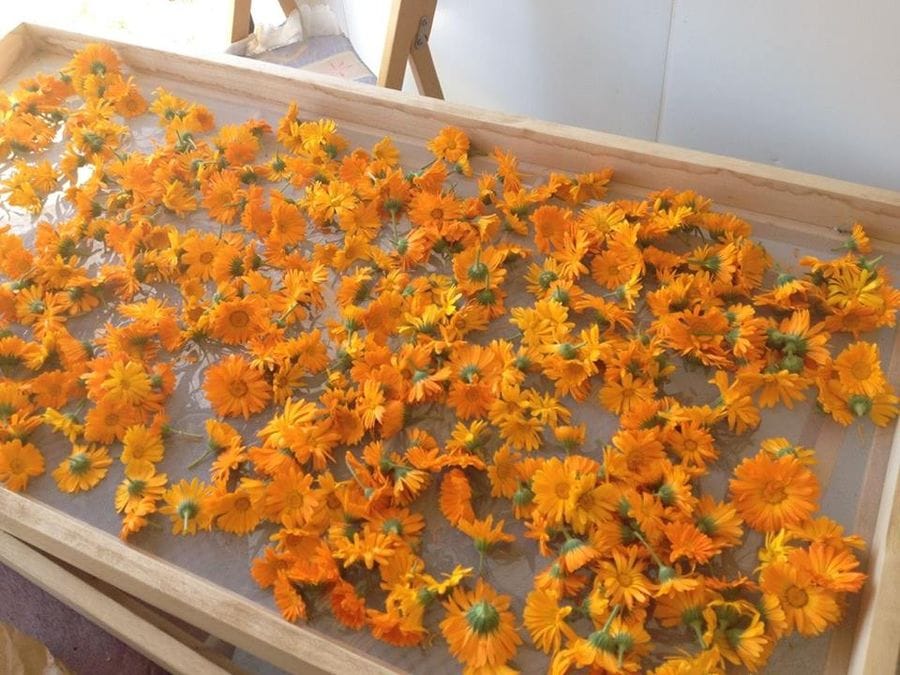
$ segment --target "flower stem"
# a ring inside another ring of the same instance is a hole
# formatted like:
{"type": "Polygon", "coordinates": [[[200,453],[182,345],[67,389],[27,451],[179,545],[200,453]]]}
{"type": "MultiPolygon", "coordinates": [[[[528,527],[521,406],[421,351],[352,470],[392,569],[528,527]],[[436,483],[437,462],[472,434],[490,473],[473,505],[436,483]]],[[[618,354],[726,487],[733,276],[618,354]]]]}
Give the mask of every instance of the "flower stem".
{"type": "Polygon", "coordinates": [[[621,605],[616,604],[613,608],[609,616],[602,627],[601,632],[607,632],[613,621],[620,612],[621,610],[621,605]]]}
{"type": "Polygon", "coordinates": [[[664,567],[665,566],[653,548],[645,538],[641,532],[637,530],[632,530],[634,535],[647,549],[655,563],[660,567],[664,567]]]}
{"type": "Polygon", "coordinates": [[[691,626],[702,649],[707,649],[707,645],[703,637],[700,624],[698,620],[693,620],[695,621],[691,621],[689,625],[691,626]]]}
{"type": "Polygon", "coordinates": [[[197,434],[176,429],[172,427],[166,427],[166,432],[178,435],[187,438],[194,440],[206,440],[206,435],[197,434]]]}
{"type": "Polygon", "coordinates": [[[213,447],[209,447],[203,454],[188,465],[188,469],[193,469],[195,468],[214,453],[216,449],[213,447]]]}

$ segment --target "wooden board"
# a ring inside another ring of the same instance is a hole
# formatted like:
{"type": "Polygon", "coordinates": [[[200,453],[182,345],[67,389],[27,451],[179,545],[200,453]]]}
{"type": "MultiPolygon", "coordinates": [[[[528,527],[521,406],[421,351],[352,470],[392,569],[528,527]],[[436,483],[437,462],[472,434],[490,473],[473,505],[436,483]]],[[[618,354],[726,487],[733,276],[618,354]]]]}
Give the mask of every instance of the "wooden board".
{"type": "Polygon", "coordinates": [[[127,644],[160,666],[178,675],[225,675],[229,672],[203,656],[196,650],[187,646],[155,625],[124,607],[14,537],[4,532],[0,532],[0,561],[127,644]]]}
{"type": "MultiPolygon", "coordinates": [[[[875,246],[895,268],[900,254],[900,193],[719,156],[469,108],[225,55],[202,58],[98,38],[112,44],[137,76],[147,75],[227,93],[229,97],[283,107],[297,99],[305,117],[333,117],[343,129],[387,136],[419,146],[447,124],[465,128],[477,148],[503,147],[519,157],[524,167],[535,172],[559,171],[582,172],[609,166],[617,172],[612,188],[624,196],[669,187],[694,190],[713,199],[719,209],[730,210],[753,222],[755,234],[788,246],[802,247],[813,241],[824,248],[845,237],[837,231],[857,220],[865,223],[875,246]]],[[[0,489],[0,529],[290,672],[392,672],[392,668],[308,628],[289,625],[269,609],[138,548],[121,543],[116,538],[32,498],[0,489]]],[[[851,525],[872,543],[867,570],[872,576],[859,605],[861,618],[853,627],[853,613],[829,642],[828,672],[882,672],[896,661],[900,636],[896,622],[899,595],[893,582],[899,570],[900,506],[896,488],[900,463],[900,443],[889,428],[874,435],[851,525]]],[[[32,25],[22,25],[0,40],[0,79],[9,79],[42,54],[68,54],[98,39],[32,25]]],[[[900,344],[895,333],[885,352],[891,354],[889,376],[894,383],[900,379],[900,344]]],[[[844,437],[828,440],[836,454],[844,437]]]]}

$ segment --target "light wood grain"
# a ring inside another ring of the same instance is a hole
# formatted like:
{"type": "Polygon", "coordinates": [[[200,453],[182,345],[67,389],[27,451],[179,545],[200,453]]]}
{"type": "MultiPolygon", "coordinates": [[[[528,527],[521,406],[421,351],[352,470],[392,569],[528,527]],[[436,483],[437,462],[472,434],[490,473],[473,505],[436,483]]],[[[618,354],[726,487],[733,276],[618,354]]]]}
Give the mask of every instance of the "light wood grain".
{"type": "Polygon", "coordinates": [[[410,54],[410,66],[419,92],[426,96],[440,99],[444,97],[428,41],[420,46],[414,47],[410,54]]]}
{"type": "Polygon", "coordinates": [[[0,80],[14,73],[20,65],[27,62],[34,49],[33,41],[29,32],[25,26],[20,26],[0,38],[0,80]]]}
{"type": "Polygon", "coordinates": [[[174,673],[185,675],[228,675],[228,671],[220,667],[149,622],[130,611],[19,540],[4,532],[0,532],[0,561],[78,612],[160,666],[174,673]]]}
{"type": "Polygon", "coordinates": [[[418,23],[418,18],[413,6],[419,0],[392,0],[384,49],[377,82],[379,86],[398,90],[402,88],[408,58],[418,23]]]}
{"type": "Polygon", "coordinates": [[[69,571],[120,605],[163,631],[232,675],[250,675],[246,671],[235,664],[227,655],[210,644],[210,640],[220,644],[226,644],[215,638],[209,638],[203,641],[167,615],[138,600],[132,596],[109,584],[72,568],[69,571]]]}
{"type": "Polygon", "coordinates": [[[390,12],[388,26],[378,80],[378,86],[400,90],[403,84],[407,64],[409,60],[419,93],[426,96],[442,99],[443,95],[428,43],[436,6],[436,0],[393,0],[390,12]]]}
{"type": "MultiPolygon", "coordinates": [[[[871,532],[874,519],[874,529],[869,550],[868,581],[862,592],[860,600],[860,617],[852,638],[846,672],[862,675],[896,672],[900,655],[900,549],[900,425],[896,425],[893,431],[889,428],[879,429],[873,442],[873,454],[877,455],[870,459],[858,509],[856,527],[871,532]],[[876,454],[882,447],[884,452],[876,454]]],[[[889,357],[888,378],[890,382],[900,382],[900,334],[889,357]]],[[[828,662],[835,661],[840,644],[834,644],[828,662]]]]}
{"type": "Polygon", "coordinates": [[[0,488],[0,529],[80,569],[121,589],[160,609],[290,672],[307,673],[393,673],[397,671],[360,653],[333,642],[326,637],[306,627],[293,625],[255,603],[143,551],[130,547],[110,535],[28,497],[0,488]]]}
{"type": "Polygon", "coordinates": [[[230,35],[229,33],[230,42],[234,43],[248,36],[250,32],[251,20],[251,0],[230,0],[231,8],[230,35]]]}

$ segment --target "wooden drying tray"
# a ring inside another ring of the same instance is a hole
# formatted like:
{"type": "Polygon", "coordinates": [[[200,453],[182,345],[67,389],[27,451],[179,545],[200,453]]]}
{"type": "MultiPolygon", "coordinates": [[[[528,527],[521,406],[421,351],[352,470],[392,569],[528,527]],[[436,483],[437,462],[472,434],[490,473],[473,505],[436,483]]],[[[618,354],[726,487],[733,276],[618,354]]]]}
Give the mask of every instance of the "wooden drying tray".
{"type": "MultiPolygon", "coordinates": [[[[12,77],[42,53],[68,55],[98,39],[116,47],[129,69],[284,107],[289,101],[298,100],[305,116],[334,118],[341,127],[388,135],[420,146],[447,124],[465,128],[476,148],[504,147],[534,171],[584,172],[610,166],[616,172],[611,189],[622,195],[637,195],[661,188],[692,189],[714,200],[718,208],[729,210],[753,223],[757,235],[803,247],[804,242],[838,242],[847,236],[836,230],[858,220],[864,223],[876,249],[895,264],[900,254],[900,193],[721,156],[461,106],[228,55],[196,57],[23,23],[0,40],[0,80],[12,77]]],[[[0,529],[156,607],[291,672],[394,672],[392,668],[304,627],[291,625],[269,610],[31,498],[0,489],[0,529]]],[[[855,530],[871,541],[867,569],[871,577],[862,594],[860,616],[855,626],[848,620],[831,638],[826,672],[893,673],[900,643],[900,593],[895,582],[900,568],[900,440],[890,428],[877,430],[864,479],[855,530]]],[[[896,338],[889,357],[889,379],[896,383],[900,374],[900,339],[896,338]]]]}

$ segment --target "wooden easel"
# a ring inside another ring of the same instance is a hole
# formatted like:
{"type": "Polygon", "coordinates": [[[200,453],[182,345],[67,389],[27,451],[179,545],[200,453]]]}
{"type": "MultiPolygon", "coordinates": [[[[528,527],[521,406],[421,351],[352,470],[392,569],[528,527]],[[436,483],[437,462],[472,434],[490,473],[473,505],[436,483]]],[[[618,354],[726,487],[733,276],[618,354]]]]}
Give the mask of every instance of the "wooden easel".
{"type": "MultiPolygon", "coordinates": [[[[424,96],[443,99],[443,94],[428,43],[436,7],[437,0],[393,0],[383,56],[377,82],[379,86],[396,89],[402,88],[408,60],[419,91],[424,96]]],[[[247,36],[250,31],[250,10],[251,0],[232,0],[231,42],[235,42],[247,36]]],[[[286,16],[295,8],[294,0],[278,0],[286,16]]]]}

